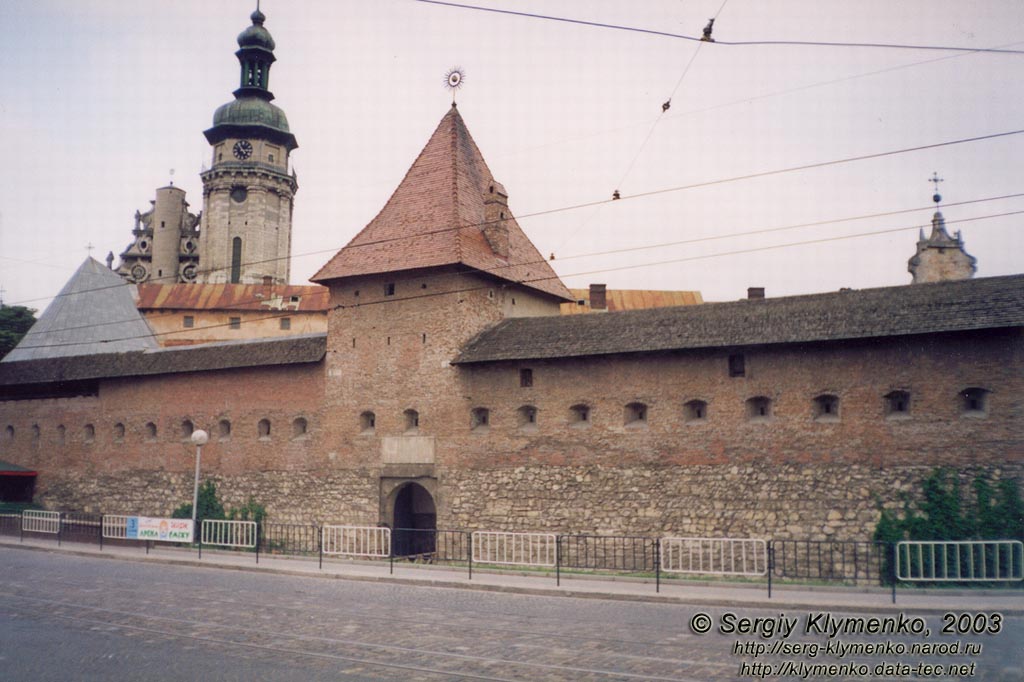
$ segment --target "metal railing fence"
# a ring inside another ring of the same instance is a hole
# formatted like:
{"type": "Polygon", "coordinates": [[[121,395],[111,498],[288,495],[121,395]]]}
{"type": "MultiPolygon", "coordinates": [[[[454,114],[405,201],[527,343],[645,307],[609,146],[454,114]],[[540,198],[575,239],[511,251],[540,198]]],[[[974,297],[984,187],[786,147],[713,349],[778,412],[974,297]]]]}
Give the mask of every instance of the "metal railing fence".
{"type": "Polygon", "coordinates": [[[536,567],[555,567],[557,563],[557,548],[556,535],[551,533],[529,533],[474,531],[472,535],[472,559],[474,563],[481,563],[501,565],[512,565],[536,567]]]}
{"type": "Polygon", "coordinates": [[[558,535],[558,562],[561,568],[588,570],[603,570],[630,573],[645,573],[654,571],[657,558],[657,538],[634,536],[576,535],[558,535]]]}
{"type": "Polygon", "coordinates": [[[259,534],[260,550],[265,553],[272,554],[299,555],[317,555],[320,550],[320,527],[315,525],[285,524],[262,522],[260,526],[259,534]]]}
{"type": "Polygon", "coordinates": [[[22,526],[21,512],[5,512],[0,514],[0,534],[9,535],[20,535],[22,526]]]}
{"type": "Polygon", "coordinates": [[[60,521],[62,513],[54,511],[24,510],[21,515],[22,527],[22,532],[29,532],[53,534],[59,534],[61,525],[60,521]]]}
{"type": "Polygon", "coordinates": [[[772,575],[777,578],[828,582],[888,584],[891,576],[886,574],[886,562],[888,543],[864,541],[830,541],[772,540],[769,544],[772,560],[772,575]]]}
{"type": "Polygon", "coordinates": [[[1024,580],[1024,542],[1006,540],[1002,541],[902,541],[896,544],[896,576],[898,580],[913,582],[1004,582],[1024,580]]]}
{"type": "Polygon", "coordinates": [[[661,539],[660,545],[661,555],[661,570],[674,573],[728,576],[745,576],[752,577],[763,576],[768,573],[768,560],[767,543],[764,539],[732,538],[665,537],[661,539]]]}
{"type": "Polygon", "coordinates": [[[322,539],[321,544],[323,555],[381,558],[389,558],[391,550],[391,530],[385,527],[367,526],[356,526],[324,525],[321,530],[322,539]]]}
{"type": "Polygon", "coordinates": [[[61,528],[60,532],[62,540],[97,543],[101,542],[103,514],[76,512],[66,512],[61,515],[61,528]]]}

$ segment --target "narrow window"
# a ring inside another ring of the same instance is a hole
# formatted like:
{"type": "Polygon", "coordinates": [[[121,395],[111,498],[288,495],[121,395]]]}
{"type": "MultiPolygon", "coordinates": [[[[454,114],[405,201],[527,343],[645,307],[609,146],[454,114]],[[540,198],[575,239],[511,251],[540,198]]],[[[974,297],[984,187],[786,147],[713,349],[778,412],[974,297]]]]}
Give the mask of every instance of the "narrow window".
{"type": "Polygon", "coordinates": [[[93,443],[95,440],[95,428],[93,424],[86,424],[84,428],[84,441],[87,443],[93,443]]]}
{"type": "Polygon", "coordinates": [[[471,410],[471,429],[480,431],[487,430],[489,423],[489,412],[488,408],[478,407],[471,410]]]}
{"type": "Polygon", "coordinates": [[[232,330],[239,330],[241,325],[241,317],[229,317],[229,328],[232,330]]]}
{"type": "Polygon", "coordinates": [[[360,416],[360,430],[362,434],[367,435],[373,434],[375,430],[375,414],[371,411],[364,411],[360,416]]]}
{"type": "Polygon", "coordinates": [[[5,436],[5,440],[8,442],[13,442],[15,437],[15,428],[11,425],[7,425],[4,432],[5,436]]]}
{"type": "Polygon", "coordinates": [[[32,440],[34,445],[38,446],[41,436],[41,427],[37,424],[33,424],[32,429],[32,440]]]}
{"type": "Polygon", "coordinates": [[[527,368],[523,368],[519,370],[520,380],[520,387],[533,387],[533,374],[532,369],[527,368]]]}
{"type": "Polygon", "coordinates": [[[577,427],[585,427],[590,425],[590,407],[585,404],[576,404],[570,407],[569,419],[570,425],[577,427]]]}
{"type": "Polygon", "coordinates": [[[885,396],[885,412],[887,417],[895,419],[909,417],[910,409],[910,396],[909,392],[901,390],[897,390],[889,393],[885,396]]]}
{"type": "Polygon", "coordinates": [[[190,315],[185,315],[183,318],[183,328],[194,328],[194,316],[190,315]]]}
{"type": "Polygon", "coordinates": [[[683,411],[684,417],[684,421],[689,422],[702,421],[707,419],[707,402],[700,400],[692,400],[684,404],[683,411]]]}
{"type": "Polygon", "coordinates": [[[730,377],[741,377],[745,376],[745,356],[741,354],[736,354],[734,355],[730,355],[728,359],[728,368],[730,377]]]}
{"type": "Polygon", "coordinates": [[[528,430],[536,429],[537,425],[537,408],[531,405],[523,405],[517,411],[517,417],[518,425],[521,429],[528,430]]]}
{"type": "Polygon", "coordinates": [[[384,296],[393,296],[395,293],[395,283],[386,283],[385,287],[384,296]]]}
{"type": "Polygon", "coordinates": [[[230,283],[240,283],[240,278],[242,251],[242,240],[239,236],[232,239],[232,253],[231,260],[230,283]]]}
{"type": "Polygon", "coordinates": [[[231,424],[229,420],[225,419],[221,419],[218,423],[218,434],[219,440],[229,440],[231,435],[231,424]]]}
{"type": "Polygon", "coordinates": [[[269,439],[271,432],[271,422],[265,418],[258,421],[258,437],[261,439],[269,439]]]}
{"type": "Polygon", "coordinates": [[[404,413],[405,434],[413,434],[418,431],[419,423],[419,413],[413,409],[406,409],[404,413]]]}
{"type": "Polygon", "coordinates": [[[814,398],[813,405],[814,418],[818,421],[839,421],[839,397],[829,394],[823,394],[814,398]]]}
{"type": "Polygon", "coordinates": [[[114,425],[113,435],[115,442],[123,442],[125,435],[125,425],[119,422],[114,425]]]}
{"type": "Polygon", "coordinates": [[[624,412],[624,422],[626,426],[641,426],[646,425],[648,417],[648,408],[644,403],[636,402],[626,404],[624,412]]]}
{"type": "Polygon", "coordinates": [[[306,435],[308,430],[308,421],[303,417],[297,417],[293,422],[293,438],[300,438],[306,435]]]}
{"type": "Polygon", "coordinates": [[[746,411],[748,419],[753,421],[760,420],[766,420],[772,416],[771,407],[771,400],[764,396],[757,396],[751,398],[746,401],[746,411]]]}
{"type": "Polygon", "coordinates": [[[157,427],[154,422],[148,422],[145,426],[145,436],[148,441],[156,441],[158,432],[157,427]]]}
{"type": "Polygon", "coordinates": [[[66,427],[62,424],[57,426],[57,439],[58,445],[62,446],[66,444],[66,427]]]}
{"type": "Polygon", "coordinates": [[[186,440],[190,438],[195,429],[193,422],[188,419],[181,421],[180,430],[181,439],[186,440]]]}
{"type": "Polygon", "coordinates": [[[283,317],[285,318],[280,318],[279,322],[279,326],[281,330],[291,330],[291,319],[287,317],[283,317]]]}
{"type": "Polygon", "coordinates": [[[979,417],[983,417],[987,416],[988,408],[988,397],[989,391],[983,388],[975,387],[971,387],[963,390],[960,394],[960,411],[963,416],[979,417]]]}

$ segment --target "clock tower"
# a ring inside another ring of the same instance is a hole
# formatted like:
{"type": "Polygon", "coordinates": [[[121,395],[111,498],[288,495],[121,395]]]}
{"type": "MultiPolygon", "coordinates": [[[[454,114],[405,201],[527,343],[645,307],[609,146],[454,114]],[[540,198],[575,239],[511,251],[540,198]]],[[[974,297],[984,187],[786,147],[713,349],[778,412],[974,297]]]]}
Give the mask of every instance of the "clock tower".
{"type": "Polygon", "coordinates": [[[293,199],[298,186],[294,172],[289,170],[289,154],[298,146],[283,111],[272,103],[274,96],[268,89],[270,67],[274,61],[274,40],[264,27],[265,15],[257,9],[251,16],[252,24],[238,36],[237,57],[241,67],[240,87],[234,91],[234,100],[215,110],[212,127],[203,133],[212,148],[212,166],[202,173],[204,200],[199,248],[199,281],[216,283],[264,283],[268,277],[275,283],[289,282],[293,199]]]}

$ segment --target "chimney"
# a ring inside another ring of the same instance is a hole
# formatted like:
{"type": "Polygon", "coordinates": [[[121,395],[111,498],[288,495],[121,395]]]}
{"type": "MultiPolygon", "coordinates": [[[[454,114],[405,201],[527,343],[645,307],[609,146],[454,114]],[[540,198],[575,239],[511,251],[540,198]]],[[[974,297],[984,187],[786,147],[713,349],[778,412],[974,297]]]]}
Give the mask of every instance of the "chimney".
{"type": "Polygon", "coordinates": [[[606,284],[590,284],[589,290],[590,306],[591,310],[607,310],[606,284]]]}
{"type": "Polygon", "coordinates": [[[747,298],[750,300],[765,299],[765,287],[748,287],[747,294],[747,298]]]}
{"type": "Polygon", "coordinates": [[[484,198],[485,218],[486,223],[482,231],[490,247],[495,254],[503,258],[507,258],[509,254],[509,241],[508,228],[506,222],[509,212],[507,201],[508,197],[504,187],[499,183],[492,180],[488,187],[487,193],[484,198]]]}

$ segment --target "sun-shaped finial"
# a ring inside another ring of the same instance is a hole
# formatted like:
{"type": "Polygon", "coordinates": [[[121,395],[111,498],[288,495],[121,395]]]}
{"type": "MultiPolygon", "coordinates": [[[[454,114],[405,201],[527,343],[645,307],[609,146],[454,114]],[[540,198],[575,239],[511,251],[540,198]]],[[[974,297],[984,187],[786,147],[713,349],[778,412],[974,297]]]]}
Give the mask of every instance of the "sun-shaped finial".
{"type": "Polygon", "coordinates": [[[455,102],[455,92],[462,87],[465,79],[465,71],[460,67],[454,67],[445,74],[445,87],[451,91],[452,91],[453,103],[455,102]]]}

